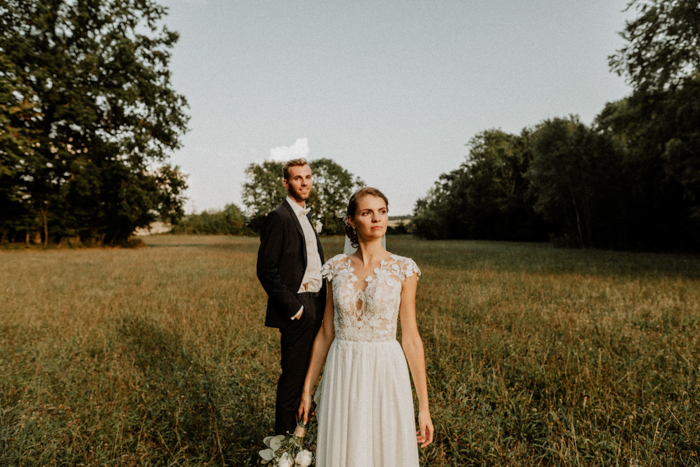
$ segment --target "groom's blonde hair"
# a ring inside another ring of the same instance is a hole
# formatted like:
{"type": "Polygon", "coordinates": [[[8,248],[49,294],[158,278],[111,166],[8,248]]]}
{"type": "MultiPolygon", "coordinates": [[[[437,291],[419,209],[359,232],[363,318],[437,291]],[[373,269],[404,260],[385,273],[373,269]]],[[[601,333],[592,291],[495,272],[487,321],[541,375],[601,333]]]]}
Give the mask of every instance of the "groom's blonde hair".
{"type": "Polygon", "coordinates": [[[296,158],[298,159],[293,159],[286,162],[283,167],[283,176],[284,180],[288,180],[289,178],[289,170],[287,170],[291,167],[298,166],[304,166],[309,164],[305,158],[296,158]]]}

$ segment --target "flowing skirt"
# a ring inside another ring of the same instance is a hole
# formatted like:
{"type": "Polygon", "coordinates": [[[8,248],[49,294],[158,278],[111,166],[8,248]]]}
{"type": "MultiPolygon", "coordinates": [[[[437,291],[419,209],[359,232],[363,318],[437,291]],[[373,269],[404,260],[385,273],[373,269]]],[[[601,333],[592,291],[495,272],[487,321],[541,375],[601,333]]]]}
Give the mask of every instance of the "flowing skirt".
{"type": "Polygon", "coordinates": [[[419,465],[413,402],[409,372],[402,348],[396,340],[384,342],[354,342],[335,339],[329,351],[321,383],[316,395],[318,427],[317,450],[317,467],[414,467],[419,465]]]}

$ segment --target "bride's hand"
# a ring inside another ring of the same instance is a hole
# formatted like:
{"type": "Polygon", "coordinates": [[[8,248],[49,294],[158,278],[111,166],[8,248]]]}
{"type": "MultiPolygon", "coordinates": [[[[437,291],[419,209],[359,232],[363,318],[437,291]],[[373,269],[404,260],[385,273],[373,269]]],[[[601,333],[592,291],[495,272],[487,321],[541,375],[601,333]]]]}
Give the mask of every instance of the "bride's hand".
{"type": "Polygon", "coordinates": [[[311,413],[312,403],[312,399],[310,394],[305,394],[307,395],[302,394],[300,406],[298,412],[298,420],[303,421],[304,425],[308,425],[309,418],[313,416],[313,413],[311,413]]]}
{"type": "Polygon", "coordinates": [[[433,440],[434,430],[431,418],[429,412],[419,412],[418,420],[420,429],[417,433],[417,442],[420,443],[420,447],[425,447],[431,444],[433,440]]]}

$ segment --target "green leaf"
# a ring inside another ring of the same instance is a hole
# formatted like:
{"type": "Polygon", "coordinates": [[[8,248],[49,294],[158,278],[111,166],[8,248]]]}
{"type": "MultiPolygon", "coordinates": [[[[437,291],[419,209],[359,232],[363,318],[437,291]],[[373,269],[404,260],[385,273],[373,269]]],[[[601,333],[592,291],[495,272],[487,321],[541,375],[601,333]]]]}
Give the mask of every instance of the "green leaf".
{"type": "Polygon", "coordinates": [[[273,459],[274,455],[274,453],[272,449],[266,449],[259,451],[259,453],[260,457],[266,461],[269,461],[273,459]]]}

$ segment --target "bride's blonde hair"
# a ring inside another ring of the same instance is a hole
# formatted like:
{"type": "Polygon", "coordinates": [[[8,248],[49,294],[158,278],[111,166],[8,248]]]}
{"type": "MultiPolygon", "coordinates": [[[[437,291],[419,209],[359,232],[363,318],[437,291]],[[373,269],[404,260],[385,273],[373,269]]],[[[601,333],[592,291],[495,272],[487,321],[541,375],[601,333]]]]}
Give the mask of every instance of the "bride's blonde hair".
{"type": "Polygon", "coordinates": [[[345,235],[348,237],[353,248],[358,248],[359,244],[356,230],[348,224],[347,217],[354,218],[356,213],[358,203],[360,199],[366,196],[374,196],[383,199],[386,205],[388,211],[389,203],[387,197],[378,189],[371,187],[364,187],[353,194],[350,198],[346,212],[345,227],[345,235]]]}

